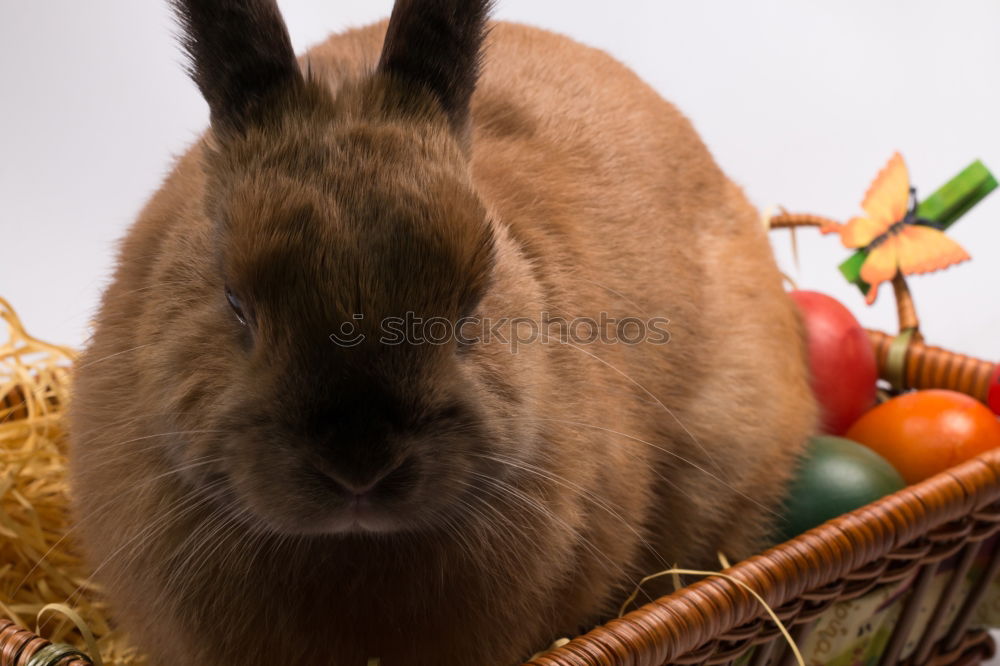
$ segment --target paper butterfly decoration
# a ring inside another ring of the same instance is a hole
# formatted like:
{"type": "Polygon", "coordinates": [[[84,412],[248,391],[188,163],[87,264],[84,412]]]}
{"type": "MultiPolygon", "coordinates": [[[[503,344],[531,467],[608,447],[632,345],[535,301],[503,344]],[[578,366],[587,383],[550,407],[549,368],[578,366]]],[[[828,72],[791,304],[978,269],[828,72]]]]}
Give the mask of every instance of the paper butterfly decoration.
{"type": "Polygon", "coordinates": [[[880,283],[891,281],[899,271],[905,275],[932,272],[969,259],[968,253],[956,242],[944,234],[939,225],[917,216],[917,202],[914,189],[910,187],[908,171],[901,155],[897,151],[877,176],[868,190],[862,203],[866,215],[853,218],[845,224],[833,223],[820,227],[823,233],[838,232],[845,247],[863,249],[868,253],[860,271],[860,278],[870,285],[866,298],[869,305],[875,301],[880,283]]]}

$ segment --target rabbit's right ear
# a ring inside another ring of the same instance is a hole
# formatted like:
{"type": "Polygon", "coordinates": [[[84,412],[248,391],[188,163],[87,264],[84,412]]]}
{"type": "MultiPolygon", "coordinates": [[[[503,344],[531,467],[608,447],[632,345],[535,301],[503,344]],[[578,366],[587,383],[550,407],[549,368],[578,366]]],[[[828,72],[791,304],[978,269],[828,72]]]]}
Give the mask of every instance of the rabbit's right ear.
{"type": "Polygon", "coordinates": [[[283,19],[274,0],[170,0],[183,30],[182,41],[190,60],[190,73],[210,108],[213,128],[224,133],[242,131],[248,126],[263,121],[274,109],[284,93],[301,85],[303,81],[283,19]]]}
{"type": "Polygon", "coordinates": [[[434,96],[447,116],[453,130],[460,139],[467,139],[470,102],[479,76],[482,57],[481,50],[487,29],[487,19],[493,0],[396,0],[389,21],[378,68],[382,72],[420,87],[434,96]]]}

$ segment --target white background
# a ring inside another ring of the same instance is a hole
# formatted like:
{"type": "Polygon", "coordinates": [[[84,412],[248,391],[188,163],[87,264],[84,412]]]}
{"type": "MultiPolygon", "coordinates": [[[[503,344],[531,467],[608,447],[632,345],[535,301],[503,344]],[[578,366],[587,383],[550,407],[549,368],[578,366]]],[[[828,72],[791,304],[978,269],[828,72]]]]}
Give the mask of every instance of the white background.
{"type": "MultiPolygon", "coordinates": [[[[627,63],[690,116],[724,169],[762,209],[775,204],[845,219],[855,214],[867,185],[895,149],[903,150],[916,185],[925,196],[977,157],[1000,174],[1000,2],[996,0],[891,0],[826,3],[786,0],[676,2],[670,1],[498,0],[497,16],[551,28],[605,49],[627,63]]],[[[80,345],[112,265],[114,245],[179,155],[207,122],[207,108],[185,76],[165,0],[4,0],[0,31],[0,294],[10,300],[34,333],[54,341],[80,345]]],[[[989,358],[1000,356],[997,262],[1000,258],[1000,193],[994,193],[948,232],[972,253],[973,262],[912,280],[928,341],[989,358]]],[[[774,234],[781,265],[804,287],[830,292],[848,305],[866,325],[891,330],[895,313],[887,287],[874,308],[865,307],[858,291],[843,280],[835,267],[847,254],[836,237],[799,232],[801,270],[794,269],[787,232],[774,234]]],[[[333,31],[386,16],[391,0],[281,0],[295,47],[301,50],[333,31]]]]}
{"type": "MultiPolygon", "coordinates": [[[[627,63],[690,116],[724,169],[762,209],[775,204],[845,219],[855,214],[867,185],[895,149],[905,153],[914,182],[925,196],[977,157],[1000,174],[1000,2],[996,0],[845,0],[835,3],[783,0],[678,2],[655,0],[498,0],[497,16],[551,28],[605,49],[627,63]]],[[[89,320],[112,265],[114,245],[180,153],[206,124],[207,108],[184,74],[164,0],[0,0],[0,294],[10,300],[33,332],[52,341],[78,345],[84,341],[89,320]]],[[[989,358],[1000,357],[997,263],[1000,259],[1000,193],[994,193],[949,232],[971,252],[974,262],[911,281],[930,342],[989,358]]],[[[892,329],[895,311],[886,289],[873,309],[865,307],[859,293],[840,278],[835,266],[848,255],[836,238],[800,232],[800,271],[792,263],[787,235],[774,235],[779,261],[802,287],[823,290],[843,300],[867,326],[892,329]]],[[[330,32],[388,15],[390,0],[282,0],[281,4],[297,50],[312,45],[330,32]]]]}

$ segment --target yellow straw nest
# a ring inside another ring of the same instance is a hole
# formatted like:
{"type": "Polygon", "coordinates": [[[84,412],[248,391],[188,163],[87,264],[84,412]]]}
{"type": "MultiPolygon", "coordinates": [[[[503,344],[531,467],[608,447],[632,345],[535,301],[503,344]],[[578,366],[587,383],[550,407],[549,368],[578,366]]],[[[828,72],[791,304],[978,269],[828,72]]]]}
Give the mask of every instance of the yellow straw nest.
{"type": "Polygon", "coordinates": [[[52,642],[68,642],[93,653],[94,645],[85,636],[92,631],[100,655],[91,655],[112,666],[137,666],[146,662],[126,642],[110,621],[108,608],[95,584],[89,581],[72,532],[69,492],[66,475],[67,443],[64,412],[68,399],[68,380],[74,353],[70,349],[38,340],[27,333],[8,302],[0,297],[0,613],[24,627],[33,629],[52,642]],[[83,619],[83,630],[77,627],[72,615],[83,619]]]}

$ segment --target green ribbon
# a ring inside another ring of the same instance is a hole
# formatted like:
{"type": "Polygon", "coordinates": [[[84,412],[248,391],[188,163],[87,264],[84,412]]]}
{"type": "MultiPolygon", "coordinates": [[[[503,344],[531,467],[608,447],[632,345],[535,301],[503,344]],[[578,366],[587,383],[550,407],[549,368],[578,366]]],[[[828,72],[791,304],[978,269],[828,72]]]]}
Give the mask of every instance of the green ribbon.
{"type": "Polygon", "coordinates": [[[906,388],[904,383],[907,352],[911,342],[916,332],[916,328],[908,328],[895,337],[890,344],[886,356],[884,377],[896,391],[902,391],[906,388]]]}
{"type": "Polygon", "coordinates": [[[61,644],[51,643],[38,650],[29,660],[26,666],[54,666],[70,656],[92,663],[90,659],[87,655],[68,644],[61,644]]]}

